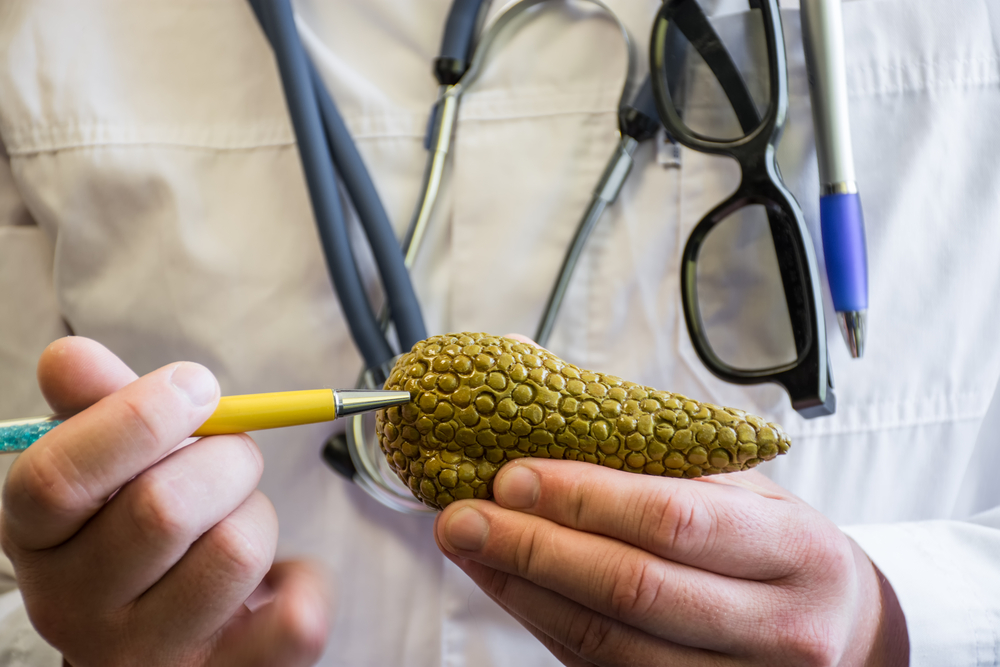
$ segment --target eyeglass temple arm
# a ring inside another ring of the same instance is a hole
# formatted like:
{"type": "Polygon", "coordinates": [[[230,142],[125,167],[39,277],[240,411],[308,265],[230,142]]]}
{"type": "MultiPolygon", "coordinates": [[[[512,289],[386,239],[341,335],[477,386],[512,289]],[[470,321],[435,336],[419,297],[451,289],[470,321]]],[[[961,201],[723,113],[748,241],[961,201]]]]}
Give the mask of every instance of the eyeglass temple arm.
{"type": "Polygon", "coordinates": [[[709,67],[721,85],[732,105],[742,129],[746,133],[753,131],[760,123],[761,119],[749,90],[733,59],[704,13],[697,0],[679,0],[667,14],[667,18],[673,22],[709,67]]]}

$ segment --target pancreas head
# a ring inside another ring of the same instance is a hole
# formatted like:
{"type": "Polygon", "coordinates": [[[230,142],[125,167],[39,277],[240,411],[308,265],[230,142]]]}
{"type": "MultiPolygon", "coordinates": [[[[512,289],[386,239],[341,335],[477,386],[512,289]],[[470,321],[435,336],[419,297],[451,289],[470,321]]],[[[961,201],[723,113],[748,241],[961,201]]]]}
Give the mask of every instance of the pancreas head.
{"type": "Polygon", "coordinates": [[[421,342],[398,360],[384,388],[409,391],[415,399],[409,404],[377,413],[377,434],[389,464],[422,502],[439,509],[458,499],[491,497],[492,479],[502,464],[524,456],[585,461],[631,472],[672,477],[692,477],[748,469],[787,451],[791,441],[779,426],[736,409],[696,402],[678,394],[661,391],[566,363],[551,353],[510,339],[478,333],[461,333],[433,337],[421,342]]]}

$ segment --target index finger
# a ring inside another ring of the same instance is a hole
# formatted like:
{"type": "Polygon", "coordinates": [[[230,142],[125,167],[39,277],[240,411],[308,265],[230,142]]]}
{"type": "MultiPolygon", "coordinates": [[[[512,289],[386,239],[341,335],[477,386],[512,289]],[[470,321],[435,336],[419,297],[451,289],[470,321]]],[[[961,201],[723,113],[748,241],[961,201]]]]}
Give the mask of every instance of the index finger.
{"type": "Polygon", "coordinates": [[[788,534],[797,534],[798,516],[792,509],[796,501],[791,495],[762,495],[741,485],[711,483],[706,480],[673,479],[622,472],[583,462],[522,459],[501,468],[494,481],[494,499],[502,506],[539,516],[577,530],[611,537],[667,559],[723,575],[764,581],[785,576],[796,569],[788,534]]]}
{"type": "Polygon", "coordinates": [[[110,496],[130,479],[152,465],[186,438],[209,417],[218,401],[219,389],[214,377],[207,369],[197,364],[181,362],[157,370],[137,380],[62,423],[20,455],[12,466],[3,490],[2,535],[5,547],[12,546],[30,550],[44,549],[60,544],[70,537],[101,508],[110,496]]]}

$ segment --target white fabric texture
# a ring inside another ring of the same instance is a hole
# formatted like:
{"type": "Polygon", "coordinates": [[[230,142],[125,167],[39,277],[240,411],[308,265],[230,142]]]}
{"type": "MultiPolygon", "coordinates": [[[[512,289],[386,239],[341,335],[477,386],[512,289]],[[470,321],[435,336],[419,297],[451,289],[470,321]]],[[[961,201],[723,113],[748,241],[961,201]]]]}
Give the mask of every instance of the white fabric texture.
{"type": "MultiPolygon", "coordinates": [[[[827,321],[839,412],[832,418],[802,421],[779,388],[730,386],[707,373],[690,346],[679,305],[679,256],[696,222],[734,189],[740,174],[729,160],[681,150],[679,165],[662,167],[651,144],[640,147],[632,177],[591,238],[549,347],[574,363],[720,404],[735,405],[781,422],[793,436],[793,451],[760,469],[849,530],[893,584],[908,619],[913,665],[999,665],[1000,605],[1000,489],[993,477],[1000,444],[981,426],[1000,374],[1000,279],[998,209],[1000,118],[999,5],[992,0],[857,0],[843,5],[853,142],[871,256],[870,342],[863,361],[850,360],[828,305],[827,321]]],[[[273,59],[247,4],[241,0],[6,0],[0,11],[0,175],[0,419],[44,412],[32,367],[43,346],[68,330],[100,340],[141,374],[180,358],[207,364],[228,394],[353,385],[360,365],[327,276],[273,59]]],[[[616,143],[616,107],[625,66],[615,25],[588,9],[555,2],[501,48],[462,103],[452,167],[429,237],[413,272],[430,331],[533,332],[573,230],[616,143]]],[[[534,666],[557,661],[437,552],[429,519],[401,516],[383,508],[320,462],[318,450],[334,426],[320,425],[256,434],[267,463],[261,489],[273,500],[282,523],[279,555],[321,558],[335,579],[338,613],[322,665],[534,666]]],[[[408,222],[424,170],[423,131],[437,89],[430,73],[449,0],[301,0],[295,4],[304,39],[344,116],[399,232],[408,222]]],[[[797,10],[783,10],[790,79],[789,121],[779,152],[782,171],[818,241],[818,180],[797,10]]],[[[608,0],[645,51],[656,0],[608,0]]],[[[4,619],[0,637],[24,644],[29,630],[17,611],[4,619]]],[[[377,290],[371,264],[364,253],[366,281],[377,290]]]]}

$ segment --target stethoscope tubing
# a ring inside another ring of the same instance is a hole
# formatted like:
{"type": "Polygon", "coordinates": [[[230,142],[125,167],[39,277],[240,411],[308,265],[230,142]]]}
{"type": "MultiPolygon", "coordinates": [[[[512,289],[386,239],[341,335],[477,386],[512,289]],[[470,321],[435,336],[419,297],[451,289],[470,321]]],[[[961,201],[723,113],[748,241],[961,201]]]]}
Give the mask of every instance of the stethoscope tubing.
{"type": "Polygon", "coordinates": [[[306,59],[317,96],[334,163],[366,233],[386,291],[386,304],[390,309],[399,339],[406,348],[427,337],[424,320],[405,260],[401,261],[398,241],[380,198],[354,142],[314,64],[306,59]]]}
{"type": "Polygon", "coordinates": [[[299,141],[298,146],[328,268],[353,338],[369,369],[382,367],[395,356],[367,298],[348,238],[343,206],[338,190],[338,171],[354,206],[373,252],[400,343],[407,348],[427,336],[422,314],[397,241],[367,170],[330,96],[300,42],[288,0],[249,0],[274,50],[293,126],[299,141]]]}

